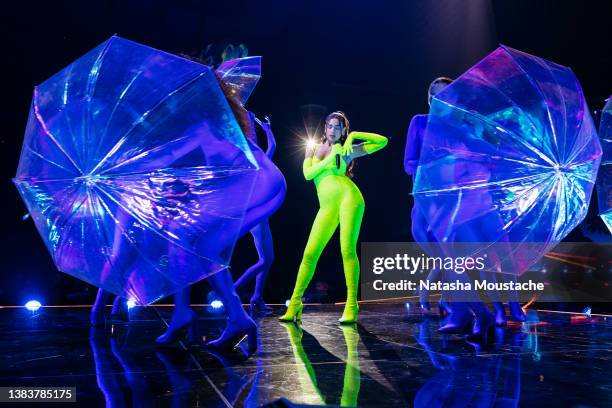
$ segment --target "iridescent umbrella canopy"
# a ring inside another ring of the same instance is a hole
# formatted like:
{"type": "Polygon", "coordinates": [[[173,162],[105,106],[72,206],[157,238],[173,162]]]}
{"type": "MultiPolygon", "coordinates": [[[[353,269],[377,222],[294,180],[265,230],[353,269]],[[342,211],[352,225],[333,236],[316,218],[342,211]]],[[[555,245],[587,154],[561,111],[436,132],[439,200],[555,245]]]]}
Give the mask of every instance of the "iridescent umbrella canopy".
{"type": "Polygon", "coordinates": [[[603,155],[597,183],[597,187],[598,203],[600,216],[612,235],[612,95],[604,107],[600,121],[599,132],[600,141],[602,145],[603,155]]]}
{"type": "Polygon", "coordinates": [[[214,73],[207,66],[114,36],[35,88],[15,183],[59,270],[113,293],[146,305],[227,266],[239,232],[258,168],[257,164],[214,73]]]}
{"type": "Polygon", "coordinates": [[[493,243],[511,243],[496,246],[499,259],[509,260],[501,268],[505,272],[519,274],[523,272],[578,225],[586,215],[601,156],[601,147],[580,85],[570,69],[531,55],[507,47],[501,46],[462,75],[433,98],[415,180],[414,197],[439,242],[473,242],[489,246],[493,243]]]}
{"type": "Polygon", "coordinates": [[[261,76],[261,56],[253,56],[249,57],[239,58],[226,61],[220,64],[216,71],[221,79],[230,86],[231,90],[243,104],[245,104],[258,82],[261,76]]]}

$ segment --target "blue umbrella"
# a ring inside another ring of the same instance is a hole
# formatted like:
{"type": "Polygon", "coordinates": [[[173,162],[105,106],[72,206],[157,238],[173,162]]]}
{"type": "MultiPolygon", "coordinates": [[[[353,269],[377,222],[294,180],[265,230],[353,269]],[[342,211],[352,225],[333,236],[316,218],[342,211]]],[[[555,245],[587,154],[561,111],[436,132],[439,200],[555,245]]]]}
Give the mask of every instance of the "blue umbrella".
{"type": "Polygon", "coordinates": [[[227,266],[239,231],[258,167],[214,73],[207,66],[114,36],[83,56],[35,88],[15,183],[39,231],[59,270],[116,294],[147,304],[189,285],[227,266]]]}
{"type": "Polygon", "coordinates": [[[612,96],[607,101],[602,113],[599,129],[599,135],[602,146],[603,152],[602,160],[597,185],[599,210],[600,216],[612,235],[612,96]]]}
{"type": "Polygon", "coordinates": [[[414,190],[415,198],[438,242],[462,242],[483,243],[482,250],[494,244],[499,268],[505,272],[520,274],[526,270],[581,222],[586,215],[601,156],[601,147],[580,85],[570,69],[540,58],[507,47],[501,46],[462,75],[433,98],[416,175],[414,190]]]}

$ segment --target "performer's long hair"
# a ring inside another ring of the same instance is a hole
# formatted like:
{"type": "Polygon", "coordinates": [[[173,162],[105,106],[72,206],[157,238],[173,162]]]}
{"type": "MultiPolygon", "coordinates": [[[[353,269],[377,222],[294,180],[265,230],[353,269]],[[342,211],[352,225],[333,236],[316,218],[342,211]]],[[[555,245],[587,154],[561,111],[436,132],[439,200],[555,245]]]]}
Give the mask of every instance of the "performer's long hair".
{"type": "Polygon", "coordinates": [[[250,120],[248,112],[232,91],[232,88],[223,81],[215,71],[213,71],[218,82],[237,121],[245,137],[249,138],[254,136],[254,125],[250,120]]]}
{"type": "MultiPolygon", "coordinates": [[[[337,143],[344,145],[350,131],[350,123],[345,113],[341,111],[336,111],[329,114],[325,119],[324,126],[326,127],[329,121],[334,118],[338,119],[340,123],[341,123],[345,130],[340,138],[337,143]]],[[[354,174],[354,169],[356,162],[354,158],[347,166],[346,175],[351,178],[352,178],[354,174]]],[[[320,143],[326,143],[325,130],[321,136],[320,143]]]]}
{"type": "MultiPolygon", "coordinates": [[[[254,131],[253,126],[250,120],[248,112],[234,94],[231,87],[223,81],[214,69],[210,67],[225,96],[232,111],[245,137],[252,136],[254,131]]],[[[209,66],[203,59],[184,53],[179,53],[178,55],[186,59],[205,65],[209,66]]]]}

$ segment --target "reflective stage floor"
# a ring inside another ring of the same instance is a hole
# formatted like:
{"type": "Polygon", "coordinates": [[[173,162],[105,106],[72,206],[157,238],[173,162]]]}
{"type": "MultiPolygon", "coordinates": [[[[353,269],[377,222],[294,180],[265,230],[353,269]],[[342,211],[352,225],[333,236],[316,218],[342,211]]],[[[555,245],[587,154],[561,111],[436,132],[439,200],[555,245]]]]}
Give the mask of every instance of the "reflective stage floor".
{"type": "MultiPolygon", "coordinates": [[[[0,308],[0,386],[76,386],[77,403],[67,406],[196,406],[205,407],[260,406],[283,397],[295,404],[392,407],[479,406],[612,406],[612,335],[610,318],[530,311],[528,322],[497,330],[495,342],[483,346],[469,343],[458,335],[441,335],[435,332],[441,321],[437,317],[425,318],[400,304],[390,305],[362,305],[359,325],[342,327],[337,324],[342,306],[306,306],[301,326],[279,323],[280,307],[271,315],[260,318],[260,348],[256,355],[246,358],[239,352],[212,353],[203,348],[184,348],[180,344],[166,349],[156,346],[153,339],[163,331],[172,309],[168,307],[133,308],[129,325],[110,325],[103,329],[89,328],[89,308],[42,308],[34,313],[21,308],[0,308]]],[[[217,336],[223,324],[222,313],[214,313],[205,307],[195,307],[206,335],[217,336]]]]}

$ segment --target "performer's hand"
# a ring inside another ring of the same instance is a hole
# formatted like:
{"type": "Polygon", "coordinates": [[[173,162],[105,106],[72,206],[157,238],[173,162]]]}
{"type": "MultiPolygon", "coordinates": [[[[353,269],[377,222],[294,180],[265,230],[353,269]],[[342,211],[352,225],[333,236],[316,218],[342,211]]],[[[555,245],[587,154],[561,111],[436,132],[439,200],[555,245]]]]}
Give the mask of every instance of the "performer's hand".
{"type": "Polygon", "coordinates": [[[348,156],[352,154],[353,152],[353,148],[352,143],[353,145],[353,139],[350,134],[349,135],[345,141],[344,145],[342,147],[342,153],[344,156],[348,156]]]}
{"type": "Polygon", "coordinates": [[[271,122],[269,117],[267,116],[265,116],[263,121],[259,121],[260,127],[261,127],[263,131],[267,133],[271,131],[271,122]]]}
{"type": "Polygon", "coordinates": [[[308,144],[306,148],[305,155],[306,158],[313,157],[316,145],[312,144],[308,144]]]}

